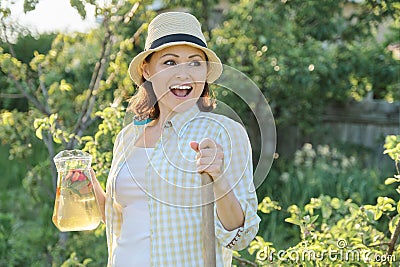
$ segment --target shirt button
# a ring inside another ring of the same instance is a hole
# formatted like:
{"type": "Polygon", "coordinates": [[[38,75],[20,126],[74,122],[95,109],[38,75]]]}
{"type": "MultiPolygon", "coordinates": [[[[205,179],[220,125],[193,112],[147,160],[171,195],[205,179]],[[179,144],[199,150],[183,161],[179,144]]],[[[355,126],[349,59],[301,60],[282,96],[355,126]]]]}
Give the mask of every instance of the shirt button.
{"type": "Polygon", "coordinates": [[[172,122],[168,120],[168,121],[165,122],[164,127],[164,128],[168,128],[172,127],[172,122]]]}

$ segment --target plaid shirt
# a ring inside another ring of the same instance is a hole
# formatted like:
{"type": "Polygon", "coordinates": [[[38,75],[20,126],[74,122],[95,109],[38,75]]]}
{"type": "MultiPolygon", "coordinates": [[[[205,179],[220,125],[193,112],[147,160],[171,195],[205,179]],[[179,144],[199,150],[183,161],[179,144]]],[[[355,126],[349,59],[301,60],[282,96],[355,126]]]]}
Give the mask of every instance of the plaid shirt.
{"type": "MultiPolygon", "coordinates": [[[[244,212],[245,218],[244,226],[231,231],[226,230],[218,219],[214,205],[217,266],[231,267],[232,250],[240,250],[246,248],[257,233],[260,220],[256,213],[258,204],[253,183],[251,148],[245,129],[238,123],[224,116],[206,112],[200,112],[197,105],[185,112],[177,114],[166,122],[162,135],[149,158],[149,163],[146,169],[147,182],[141,186],[148,196],[148,200],[150,216],[150,252],[151,266],[157,267],[186,266],[191,267],[204,266],[202,252],[201,220],[202,216],[200,195],[201,177],[196,171],[195,152],[189,146],[190,141],[200,141],[204,138],[208,137],[213,139],[223,147],[224,155],[224,175],[232,186],[235,195],[239,201],[244,212]]],[[[143,131],[145,124],[131,123],[118,134],[114,147],[112,164],[106,187],[106,224],[107,242],[109,255],[108,266],[112,266],[113,253],[120,235],[121,225],[123,219],[121,211],[122,207],[115,201],[115,182],[117,175],[123,164],[129,156],[130,148],[143,131]]]]}

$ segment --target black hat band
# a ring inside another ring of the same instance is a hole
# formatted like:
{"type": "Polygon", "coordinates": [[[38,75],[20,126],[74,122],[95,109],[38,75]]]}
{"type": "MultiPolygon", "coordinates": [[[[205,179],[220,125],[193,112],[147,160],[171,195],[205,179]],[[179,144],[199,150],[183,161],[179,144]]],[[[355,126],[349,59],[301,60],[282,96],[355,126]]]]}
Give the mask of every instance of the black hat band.
{"type": "Polygon", "coordinates": [[[152,42],[152,43],[149,49],[154,49],[158,47],[167,43],[184,41],[185,42],[190,42],[198,45],[202,47],[207,48],[207,45],[200,39],[194,36],[187,34],[172,34],[170,35],[164,36],[152,42]]]}

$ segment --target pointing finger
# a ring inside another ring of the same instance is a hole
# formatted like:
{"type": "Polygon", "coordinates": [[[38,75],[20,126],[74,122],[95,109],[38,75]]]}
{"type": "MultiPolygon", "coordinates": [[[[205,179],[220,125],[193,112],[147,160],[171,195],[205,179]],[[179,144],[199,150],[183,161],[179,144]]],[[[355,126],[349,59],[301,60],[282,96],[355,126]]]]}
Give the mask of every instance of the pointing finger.
{"type": "Polygon", "coordinates": [[[199,143],[195,142],[196,141],[191,141],[190,144],[190,146],[194,151],[199,152],[199,143]]]}

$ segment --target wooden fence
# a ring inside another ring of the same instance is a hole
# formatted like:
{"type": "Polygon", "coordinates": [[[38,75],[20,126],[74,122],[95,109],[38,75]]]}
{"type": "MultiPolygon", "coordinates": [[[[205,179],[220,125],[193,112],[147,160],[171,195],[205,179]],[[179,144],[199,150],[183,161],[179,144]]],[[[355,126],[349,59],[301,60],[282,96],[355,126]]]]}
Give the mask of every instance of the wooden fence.
{"type": "Polygon", "coordinates": [[[294,126],[289,129],[278,129],[278,147],[277,152],[285,155],[289,155],[302,146],[305,142],[309,142],[313,144],[329,144],[339,142],[360,149],[360,152],[365,153],[365,157],[368,163],[381,165],[391,163],[388,155],[383,155],[385,136],[391,134],[400,135],[400,102],[389,103],[381,100],[366,100],[361,102],[350,102],[346,104],[327,106],[323,115],[323,121],[321,126],[310,136],[303,136],[299,133],[298,128],[294,126]]]}

